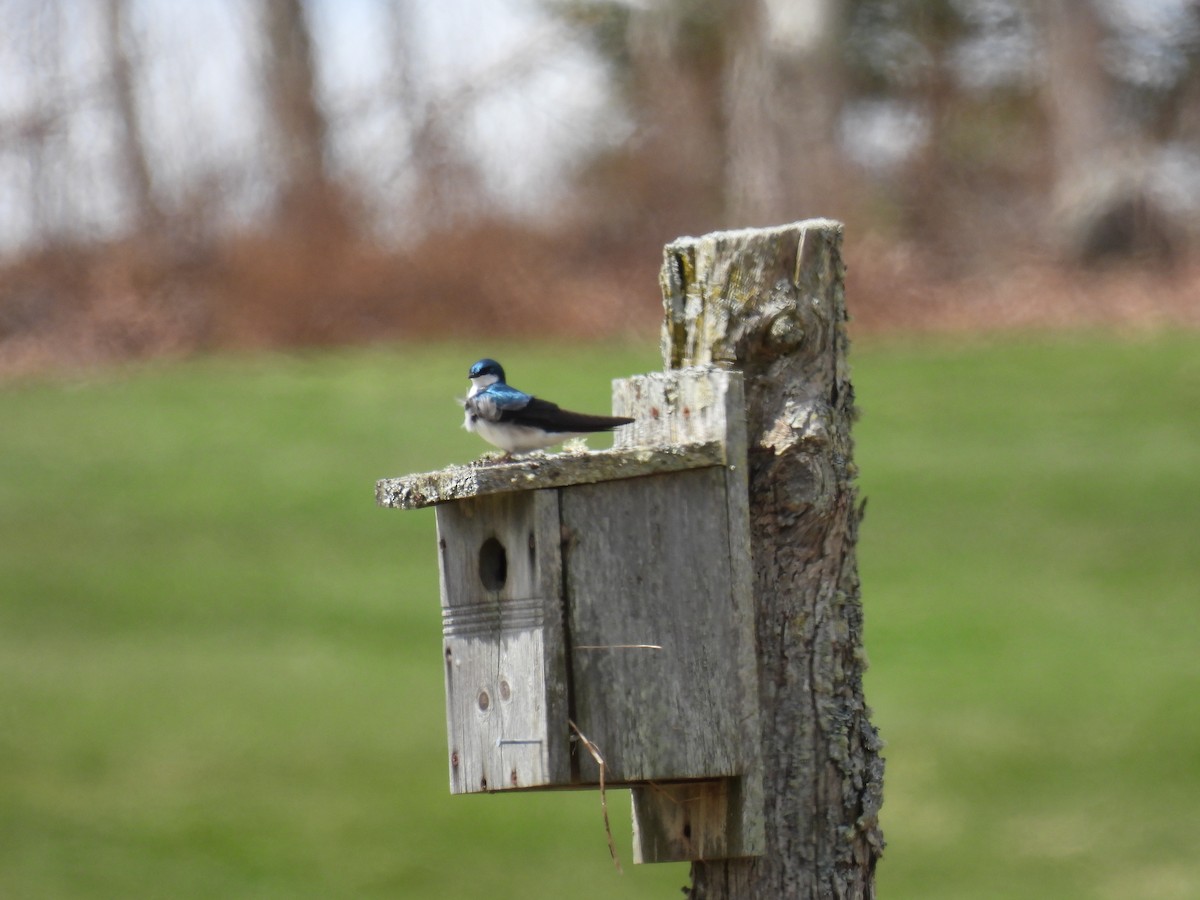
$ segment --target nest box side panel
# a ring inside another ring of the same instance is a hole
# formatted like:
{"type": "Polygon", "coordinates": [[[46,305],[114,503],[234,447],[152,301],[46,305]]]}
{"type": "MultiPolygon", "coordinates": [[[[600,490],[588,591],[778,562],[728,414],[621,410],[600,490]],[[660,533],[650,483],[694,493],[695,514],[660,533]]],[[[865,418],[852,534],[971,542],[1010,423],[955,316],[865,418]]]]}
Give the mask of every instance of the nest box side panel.
{"type": "MultiPolygon", "coordinates": [[[[611,782],[703,778],[741,775],[752,765],[746,754],[745,730],[758,722],[754,673],[741,671],[752,654],[743,644],[748,640],[730,556],[740,545],[731,541],[726,499],[726,469],[715,467],[682,473],[563,489],[561,507],[567,539],[563,552],[574,707],[579,728],[600,748],[611,782]]],[[[580,753],[580,776],[586,781],[599,777],[594,761],[580,753]]]]}
{"type": "Polygon", "coordinates": [[[566,722],[568,696],[564,655],[559,514],[556,492],[547,490],[498,494],[441,505],[437,510],[451,793],[464,793],[565,784],[570,780],[569,739],[566,722]]]}

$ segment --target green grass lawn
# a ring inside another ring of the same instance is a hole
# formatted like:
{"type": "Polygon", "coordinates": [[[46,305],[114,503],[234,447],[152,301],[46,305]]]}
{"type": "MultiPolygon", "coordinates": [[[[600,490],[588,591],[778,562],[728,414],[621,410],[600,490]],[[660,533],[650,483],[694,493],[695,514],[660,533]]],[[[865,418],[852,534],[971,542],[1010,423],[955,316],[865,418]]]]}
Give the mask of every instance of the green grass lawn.
{"type": "MultiPolygon", "coordinates": [[[[677,897],[687,866],[631,866],[627,798],[614,791],[609,808],[626,874],[611,866],[595,793],[448,796],[433,515],[375,509],[374,479],[472,459],[483,446],[459,428],[467,364],[486,351],[508,363],[513,382],[576,408],[605,409],[610,377],[658,368],[656,347],[433,347],[165,364],[85,379],[0,387],[0,897],[6,898],[677,897]]],[[[860,555],[867,618],[868,699],[888,743],[880,897],[1200,897],[1200,585],[1200,336],[1130,340],[1098,336],[967,344],[940,342],[855,348],[854,371],[863,417],[856,432],[867,510],[860,555]]]]}

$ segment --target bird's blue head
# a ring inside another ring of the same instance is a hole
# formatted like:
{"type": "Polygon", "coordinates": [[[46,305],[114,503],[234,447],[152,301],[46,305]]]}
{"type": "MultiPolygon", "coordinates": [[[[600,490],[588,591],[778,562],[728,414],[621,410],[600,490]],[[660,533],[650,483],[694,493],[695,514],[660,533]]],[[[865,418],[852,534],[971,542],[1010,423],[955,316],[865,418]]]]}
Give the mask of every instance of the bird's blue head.
{"type": "Polygon", "coordinates": [[[498,362],[489,358],[483,358],[474,363],[469,370],[468,377],[474,379],[486,376],[494,376],[497,381],[502,383],[506,381],[504,370],[498,362]]]}

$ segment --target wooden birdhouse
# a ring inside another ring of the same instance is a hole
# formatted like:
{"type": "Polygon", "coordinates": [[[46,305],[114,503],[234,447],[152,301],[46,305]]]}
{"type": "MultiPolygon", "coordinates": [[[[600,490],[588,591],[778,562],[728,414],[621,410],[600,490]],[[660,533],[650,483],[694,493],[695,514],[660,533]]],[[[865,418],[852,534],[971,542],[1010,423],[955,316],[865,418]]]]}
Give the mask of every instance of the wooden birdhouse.
{"type": "Polygon", "coordinates": [[[436,504],[451,793],[628,785],[634,791],[635,859],[646,862],[759,855],[763,850],[759,709],[751,588],[744,407],[740,374],[704,367],[634,377],[614,382],[614,414],[635,417],[635,423],[619,429],[612,450],[531,456],[379,481],[376,498],[381,506],[412,509],[436,504]]]}

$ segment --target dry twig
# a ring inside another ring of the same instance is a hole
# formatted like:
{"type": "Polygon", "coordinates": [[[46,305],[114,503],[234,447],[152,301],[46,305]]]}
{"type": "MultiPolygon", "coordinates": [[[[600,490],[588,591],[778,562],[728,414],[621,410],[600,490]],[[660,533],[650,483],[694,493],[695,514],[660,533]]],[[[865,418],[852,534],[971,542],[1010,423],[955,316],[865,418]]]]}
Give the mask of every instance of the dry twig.
{"type": "Polygon", "coordinates": [[[597,746],[588,738],[584,735],[574,721],[568,719],[568,723],[595,761],[599,768],[599,789],[604,827],[611,856],[617,871],[623,874],[623,870],[618,857],[608,815],[607,807],[605,781],[606,775],[606,764],[597,746]]]}

